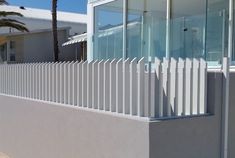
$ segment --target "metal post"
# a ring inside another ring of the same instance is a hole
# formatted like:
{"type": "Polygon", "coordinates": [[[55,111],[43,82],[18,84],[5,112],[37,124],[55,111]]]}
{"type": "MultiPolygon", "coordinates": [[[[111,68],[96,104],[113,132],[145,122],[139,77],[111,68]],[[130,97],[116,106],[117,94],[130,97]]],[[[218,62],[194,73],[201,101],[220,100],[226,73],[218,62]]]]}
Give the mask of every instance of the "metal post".
{"type": "Polygon", "coordinates": [[[169,59],[170,57],[170,34],[171,30],[170,32],[171,26],[170,27],[171,17],[171,0],[167,0],[167,8],[166,23],[166,58],[169,59]]]}
{"type": "Polygon", "coordinates": [[[228,40],[228,53],[227,58],[224,58],[223,63],[224,84],[224,101],[223,99],[224,107],[223,126],[223,136],[222,140],[223,140],[222,158],[228,158],[228,139],[229,113],[229,88],[230,76],[229,72],[231,59],[232,55],[233,47],[233,10],[233,0],[229,0],[229,21],[228,40]]]}
{"type": "Polygon", "coordinates": [[[128,15],[127,11],[128,9],[127,7],[128,3],[127,1],[129,0],[124,0],[123,3],[123,59],[125,60],[127,57],[127,13],[128,15]]]}
{"type": "Polygon", "coordinates": [[[229,25],[228,40],[228,57],[230,60],[231,61],[232,54],[233,48],[232,49],[233,45],[232,42],[233,44],[233,0],[229,0],[229,25]]]}

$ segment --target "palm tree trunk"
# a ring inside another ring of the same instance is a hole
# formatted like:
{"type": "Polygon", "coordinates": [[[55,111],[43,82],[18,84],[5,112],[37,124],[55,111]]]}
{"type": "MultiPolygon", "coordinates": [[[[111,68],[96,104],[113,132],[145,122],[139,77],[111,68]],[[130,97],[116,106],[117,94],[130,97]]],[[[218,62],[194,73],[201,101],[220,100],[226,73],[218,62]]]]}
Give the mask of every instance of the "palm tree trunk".
{"type": "Polygon", "coordinates": [[[54,53],[54,61],[57,62],[58,60],[59,49],[58,45],[58,41],[57,26],[57,0],[52,0],[52,23],[53,37],[54,53]]]}

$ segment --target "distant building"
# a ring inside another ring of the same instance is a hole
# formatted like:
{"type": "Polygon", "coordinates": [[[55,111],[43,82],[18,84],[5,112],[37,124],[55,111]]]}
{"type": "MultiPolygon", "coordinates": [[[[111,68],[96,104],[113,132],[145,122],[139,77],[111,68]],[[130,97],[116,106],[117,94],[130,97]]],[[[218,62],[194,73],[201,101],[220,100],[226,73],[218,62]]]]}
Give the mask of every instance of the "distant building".
{"type": "MultiPolygon", "coordinates": [[[[21,13],[25,17],[10,17],[25,23],[30,32],[28,33],[23,33],[11,28],[0,28],[0,62],[38,62],[53,61],[53,50],[52,21],[51,10],[46,10],[30,8],[14,6],[1,6],[0,11],[13,11],[21,13]]],[[[78,55],[82,55],[82,44],[78,44],[72,45],[66,47],[62,47],[62,44],[66,42],[70,36],[72,36],[86,32],[87,25],[86,27],[87,20],[86,15],[73,13],[63,12],[58,11],[58,24],[59,50],[60,48],[59,60],[63,61],[74,60],[78,59],[78,55]]]]}

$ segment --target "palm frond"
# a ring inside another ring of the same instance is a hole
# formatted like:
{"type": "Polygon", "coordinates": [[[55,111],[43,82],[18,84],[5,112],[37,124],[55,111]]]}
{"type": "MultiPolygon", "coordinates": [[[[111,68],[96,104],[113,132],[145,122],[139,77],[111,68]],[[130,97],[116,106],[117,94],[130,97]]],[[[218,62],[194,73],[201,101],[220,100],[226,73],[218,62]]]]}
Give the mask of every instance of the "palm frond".
{"type": "Polygon", "coordinates": [[[14,12],[0,11],[0,17],[13,16],[17,16],[22,17],[24,16],[20,13],[14,12]]]}
{"type": "Polygon", "coordinates": [[[9,5],[7,4],[9,3],[4,0],[0,0],[0,5],[9,5]]]}
{"type": "Polygon", "coordinates": [[[1,19],[0,22],[0,27],[9,27],[14,28],[20,31],[25,32],[29,32],[29,31],[25,26],[25,24],[16,20],[10,19],[1,19]]]}

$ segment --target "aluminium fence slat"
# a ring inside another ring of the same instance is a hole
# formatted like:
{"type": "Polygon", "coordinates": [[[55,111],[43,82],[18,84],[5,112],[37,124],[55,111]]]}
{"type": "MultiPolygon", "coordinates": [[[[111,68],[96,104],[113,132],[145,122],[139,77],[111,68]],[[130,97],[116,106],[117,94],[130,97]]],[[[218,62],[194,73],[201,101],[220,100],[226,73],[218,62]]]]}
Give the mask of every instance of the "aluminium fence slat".
{"type": "Polygon", "coordinates": [[[82,107],[87,107],[87,86],[88,88],[87,83],[87,73],[88,63],[86,60],[82,65],[82,107]]]}
{"type": "Polygon", "coordinates": [[[58,63],[56,66],[55,83],[56,81],[55,88],[55,93],[54,91],[55,95],[56,101],[58,104],[60,101],[60,71],[61,63],[58,63]]]}
{"type": "Polygon", "coordinates": [[[135,57],[130,63],[130,114],[134,116],[137,115],[137,102],[138,104],[137,99],[137,60],[135,57]]]}
{"type": "Polygon", "coordinates": [[[63,96],[64,98],[64,102],[62,103],[67,104],[68,104],[68,92],[69,86],[68,79],[69,77],[68,72],[69,62],[66,62],[64,66],[63,72],[64,82],[63,86],[64,86],[63,90],[64,90],[63,96]]]}
{"type": "Polygon", "coordinates": [[[85,63],[82,61],[79,63],[78,62],[77,69],[77,102],[78,106],[82,106],[82,100],[83,94],[82,96],[83,90],[83,82],[82,77],[83,79],[82,74],[83,76],[82,71],[82,67],[84,66],[81,66],[85,63]]]}
{"type": "Polygon", "coordinates": [[[198,92],[199,88],[199,61],[197,59],[193,59],[192,72],[193,70],[192,75],[193,75],[192,78],[192,91],[191,89],[192,93],[191,95],[192,97],[192,112],[190,112],[194,115],[199,114],[199,108],[198,104],[199,106],[198,100],[199,90],[198,92]]]}
{"type": "Polygon", "coordinates": [[[73,69],[74,61],[73,61],[69,63],[68,66],[68,85],[67,83],[68,87],[68,96],[67,94],[68,98],[68,103],[69,105],[73,105],[73,95],[72,97],[73,93],[73,85],[74,87],[73,77],[74,73],[73,75],[73,69]]]}
{"type": "Polygon", "coordinates": [[[98,99],[98,109],[100,110],[104,110],[104,96],[103,98],[104,94],[104,62],[102,59],[98,64],[98,80],[97,85],[98,83],[98,97],[97,95],[98,99]]]}
{"type": "Polygon", "coordinates": [[[199,103],[199,113],[202,114],[206,114],[207,112],[207,64],[205,60],[204,59],[200,59],[200,78],[199,87],[200,85],[199,90],[200,94],[199,103]]]}
{"type": "Polygon", "coordinates": [[[175,102],[176,94],[176,77],[177,65],[177,61],[173,58],[171,58],[170,65],[170,71],[169,82],[168,80],[169,84],[169,94],[168,98],[169,96],[168,111],[168,115],[169,117],[173,115],[174,117],[176,113],[175,112],[176,106],[175,102]]]}
{"type": "Polygon", "coordinates": [[[92,108],[94,109],[98,109],[98,92],[99,94],[98,87],[98,80],[99,82],[98,73],[98,67],[99,69],[98,65],[98,61],[94,61],[96,62],[92,63],[92,108]]]}
{"type": "Polygon", "coordinates": [[[110,83],[109,85],[110,91],[109,89],[110,95],[110,111],[112,112],[116,112],[116,68],[117,60],[115,59],[111,61],[110,66],[110,74],[109,72],[110,77],[109,75],[110,81],[109,79],[110,83]]]}
{"type": "Polygon", "coordinates": [[[87,101],[87,106],[88,108],[92,108],[92,90],[93,84],[92,86],[93,82],[92,81],[93,77],[92,70],[92,66],[94,62],[95,61],[91,61],[91,62],[87,64],[87,99],[86,103],[87,101]]]}
{"type": "Polygon", "coordinates": [[[162,97],[161,93],[162,94],[161,73],[162,69],[161,71],[161,60],[159,58],[155,58],[155,70],[156,68],[155,72],[156,70],[155,78],[156,76],[155,81],[155,117],[158,118],[162,117],[163,115],[162,106],[163,102],[162,104],[162,99],[161,95],[162,97]]]}
{"type": "Polygon", "coordinates": [[[185,61],[185,65],[184,72],[185,70],[184,78],[185,76],[184,85],[185,83],[184,90],[184,115],[189,116],[187,115],[191,115],[192,102],[191,101],[192,98],[191,93],[192,81],[191,83],[192,79],[192,62],[191,60],[187,58],[185,61]]]}
{"type": "Polygon", "coordinates": [[[56,97],[56,79],[57,81],[56,72],[56,68],[58,64],[59,63],[55,63],[51,65],[53,66],[52,67],[51,70],[52,68],[51,76],[52,74],[51,79],[51,101],[53,102],[57,102],[56,97]]]}
{"type": "Polygon", "coordinates": [[[116,98],[115,96],[116,104],[116,112],[119,113],[123,113],[123,89],[122,91],[123,87],[123,59],[121,59],[117,61],[116,66],[116,84],[115,82],[116,86],[116,98]]]}
{"type": "Polygon", "coordinates": [[[107,59],[104,63],[104,91],[103,96],[104,106],[104,110],[106,111],[110,111],[110,87],[109,89],[110,83],[110,61],[108,60],[107,59]]]}
{"type": "Polygon", "coordinates": [[[72,89],[72,105],[77,106],[77,94],[78,96],[77,91],[77,67],[78,61],[76,61],[72,66],[72,72],[73,76],[72,80],[73,84],[72,89]]]}
{"type": "Polygon", "coordinates": [[[130,60],[128,59],[124,61],[123,64],[123,85],[122,90],[123,90],[122,94],[123,101],[122,105],[123,103],[123,113],[126,114],[130,114],[130,95],[129,97],[130,91],[130,60]]]}
{"type": "Polygon", "coordinates": [[[181,116],[183,113],[183,109],[184,99],[183,101],[184,95],[184,64],[185,66],[184,60],[180,58],[181,59],[178,59],[177,67],[176,78],[176,107],[175,112],[176,116],[181,116]]]}
{"type": "Polygon", "coordinates": [[[162,80],[163,92],[163,117],[168,117],[169,115],[169,108],[170,110],[169,103],[169,80],[168,82],[169,76],[169,59],[168,61],[165,57],[163,60],[162,67],[162,76],[163,74],[162,78],[163,76],[162,80]]]}
{"type": "Polygon", "coordinates": [[[65,62],[64,62],[60,64],[60,69],[59,70],[60,74],[60,78],[59,83],[60,81],[59,85],[60,91],[59,89],[60,94],[60,98],[59,96],[60,102],[59,103],[63,104],[64,102],[64,68],[65,62]]]}
{"type": "Polygon", "coordinates": [[[151,114],[150,110],[151,111],[150,107],[151,87],[150,89],[151,85],[151,66],[152,64],[149,60],[147,64],[146,62],[144,76],[144,117],[150,117],[150,112],[151,114]]]}
{"type": "Polygon", "coordinates": [[[139,117],[143,117],[144,115],[144,79],[145,67],[144,58],[143,58],[141,59],[140,59],[137,66],[138,70],[137,69],[138,73],[137,78],[138,78],[137,85],[137,94],[138,104],[137,102],[138,107],[137,109],[138,115],[139,117]]]}

